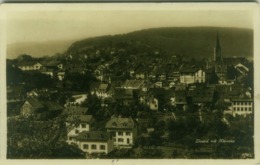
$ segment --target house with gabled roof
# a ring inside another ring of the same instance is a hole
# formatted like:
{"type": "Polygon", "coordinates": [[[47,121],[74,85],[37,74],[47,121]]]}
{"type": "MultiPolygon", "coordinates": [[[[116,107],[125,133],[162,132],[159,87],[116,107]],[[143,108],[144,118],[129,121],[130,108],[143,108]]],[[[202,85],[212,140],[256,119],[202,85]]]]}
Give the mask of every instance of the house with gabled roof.
{"type": "Polygon", "coordinates": [[[111,133],[113,137],[114,142],[114,146],[115,146],[119,148],[131,148],[134,144],[136,142],[137,136],[137,125],[136,121],[131,118],[116,117],[112,117],[106,124],[106,126],[107,132],[111,133]]]}
{"type": "Polygon", "coordinates": [[[80,132],[76,138],[76,139],[78,147],[84,152],[89,153],[87,154],[98,153],[102,153],[107,154],[112,151],[114,150],[113,139],[110,133],[109,133],[105,131],[82,131],[81,134],[80,132]]]}
{"type": "Polygon", "coordinates": [[[52,101],[39,101],[38,99],[32,98],[28,98],[23,104],[20,109],[20,114],[23,116],[27,117],[32,116],[45,117],[49,116],[50,117],[55,117],[61,113],[63,109],[63,107],[57,103],[52,101]]]}
{"type": "Polygon", "coordinates": [[[94,119],[92,115],[73,115],[69,114],[69,115],[66,119],[67,134],[67,138],[66,142],[69,144],[74,144],[78,141],[76,139],[79,134],[80,133],[84,131],[90,131],[91,126],[94,122],[94,119]]]}

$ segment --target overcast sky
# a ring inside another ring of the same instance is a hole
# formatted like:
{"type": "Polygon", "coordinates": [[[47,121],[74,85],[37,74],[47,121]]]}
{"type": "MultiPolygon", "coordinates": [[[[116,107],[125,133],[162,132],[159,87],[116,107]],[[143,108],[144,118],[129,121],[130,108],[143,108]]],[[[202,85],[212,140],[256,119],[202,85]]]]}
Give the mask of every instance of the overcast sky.
{"type": "Polygon", "coordinates": [[[216,8],[216,10],[208,9],[199,10],[189,9],[190,10],[175,8],[158,8],[149,8],[149,10],[142,10],[138,8],[133,9],[130,7],[124,8],[120,11],[118,6],[115,10],[108,8],[101,9],[96,7],[88,8],[85,10],[77,10],[73,9],[69,10],[63,10],[63,8],[57,8],[54,10],[42,10],[38,11],[32,10],[12,11],[7,13],[7,43],[44,41],[55,40],[74,40],[103,35],[109,35],[127,33],[132,31],[150,28],[161,27],[188,26],[213,26],[230,27],[253,28],[252,13],[250,10],[243,11],[239,9],[230,11],[226,9],[220,10],[216,8]]]}

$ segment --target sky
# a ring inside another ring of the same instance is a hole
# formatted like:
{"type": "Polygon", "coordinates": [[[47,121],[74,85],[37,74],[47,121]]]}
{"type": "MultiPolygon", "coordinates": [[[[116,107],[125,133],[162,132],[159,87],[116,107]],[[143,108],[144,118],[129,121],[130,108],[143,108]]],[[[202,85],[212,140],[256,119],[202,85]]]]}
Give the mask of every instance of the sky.
{"type": "Polygon", "coordinates": [[[8,44],[20,42],[40,42],[60,40],[74,40],[98,36],[107,35],[121,34],[143,29],[160,27],[191,26],[211,26],[228,27],[253,28],[252,11],[239,8],[236,10],[229,10],[226,8],[221,9],[216,7],[214,8],[204,8],[201,10],[191,7],[187,8],[183,7],[163,7],[159,6],[145,7],[141,8],[140,5],[135,8],[123,6],[121,10],[120,6],[113,8],[100,8],[96,4],[96,6],[81,8],[55,8],[50,10],[44,7],[39,10],[10,10],[7,14],[7,20],[6,25],[7,29],[6,40],[8,44]]]}

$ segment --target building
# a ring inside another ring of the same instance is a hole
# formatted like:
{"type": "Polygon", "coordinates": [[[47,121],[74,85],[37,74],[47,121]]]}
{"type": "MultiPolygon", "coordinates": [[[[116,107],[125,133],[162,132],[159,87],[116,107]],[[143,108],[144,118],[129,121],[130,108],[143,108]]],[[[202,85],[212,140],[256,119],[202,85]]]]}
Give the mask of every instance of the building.
{"type": "Polygon", "coordinates": [[[76,139],[78,147],[83,151],[89,154],[94,153],[103,153],[107,154],[112,151],[114,150],[113,140],[111,134],[107,132],[103,131],[84,131],[80,133],[79,133],[76,139]]]}
{"type": "Polygon", "coordinates": [[[54,69],[50,68],[42,67],[40,70],[41,73],[49,76],[52,78],[54,77],[54,69]]]}
{"type": "Polygon", "coordinates": [[[18,64],[18,68],[19,68],[24,71],[39,70],[42,68],[42,64],[38,63],[40,62],[34,61],[26,61],[22,62],[18,64]]]}
{"type": "Polygon", "coordinates": [[[92,96],[94,94],[96,94],[98,98],[103,98],[103,99],[108,97],[112,97],[111,96],[108,91],[109,91],[109,85],[104,83],[100,83],[98,87],[91,91],[92,96]]]}
{"type": "Polygon", "coordinates": [[[231,106],[232,114],[234,117],[238,115],[246,116],[253,113],[253,99],[249,98],[232,98],[234,99],[230,99],[231,103],[231,106]]]}
{"type": "Polygon", "coordinates": [[[214,62],[219,63],[217,64],[221,64],[223,62],[221,52],[221,48],[219,39],[219,35],[217,33],[216,47],[215,45],[214,52],[214,62]]]}
{"type": "Polygon", "coordinates": [[[45,108],[44,109],[44,105],[41,102],[36,99],[35,99],[29,98],[31,99],[27,99],[24,103],[20,109],[20,113],[21,115],[26,117],[34,115],[34,114],[43,112],[45,108]]]}
{"type": "Polygon", "coordinates": [[[204,70],[194,67],[185,67],[187,66],[180,68],[180,83],[186,84],[201,83],[205,83],[206,81],[206,74],[204,70]]]}
{"type": "Polygon", "coordinates": [[[131,89],[136,90],[141,89],[144,84],[144,80],[126,80],[122,86],[122,88],[129,89],[131,89]]]}
{"type": "Polygon", "coordinates": [[[32,116],[41,117],[55,117],[61,113],[62,113],[63,107],[57,103],[52,101],[44,101],[44,102],[37,100],[39,99],[32,98],[28,98],[23,104],[20,109],[20,115],[26,117],[32,116]]]}
{"type": "Polygon", "coordinates": [[[137,125],[135,121],[131,118],[125,118],[117,117],[113,117],[106,123],[106,127],[107,131],[111,133],[113,137],[115,147],[120,148],[131,148],[134,144],[136,142],[137,136],[137,125]]]}
{"type": "Polygon", "coordinates": [[[67,138],[66,142],[69,144],[75,144],[77,143],[77,139],[76,139],[81,132],[86,131],[84,132],[90,131],[91,124],[94,122],[93,116],[91,115],[70,115],[66,120],[67,134],[67,138]]]}

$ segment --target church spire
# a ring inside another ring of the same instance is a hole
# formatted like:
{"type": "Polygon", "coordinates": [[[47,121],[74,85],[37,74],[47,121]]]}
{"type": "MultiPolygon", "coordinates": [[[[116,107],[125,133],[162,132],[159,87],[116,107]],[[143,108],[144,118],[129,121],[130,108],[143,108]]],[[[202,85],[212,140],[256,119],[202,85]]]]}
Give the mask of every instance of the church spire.
{"type": "Polygon", "coordinates": [[[214,49],[214,61],[218,63],[220,63],[222,61],[221,50],[220,42],[219,38],[219,34],[217,33],[216,45],[214,49]]]}

